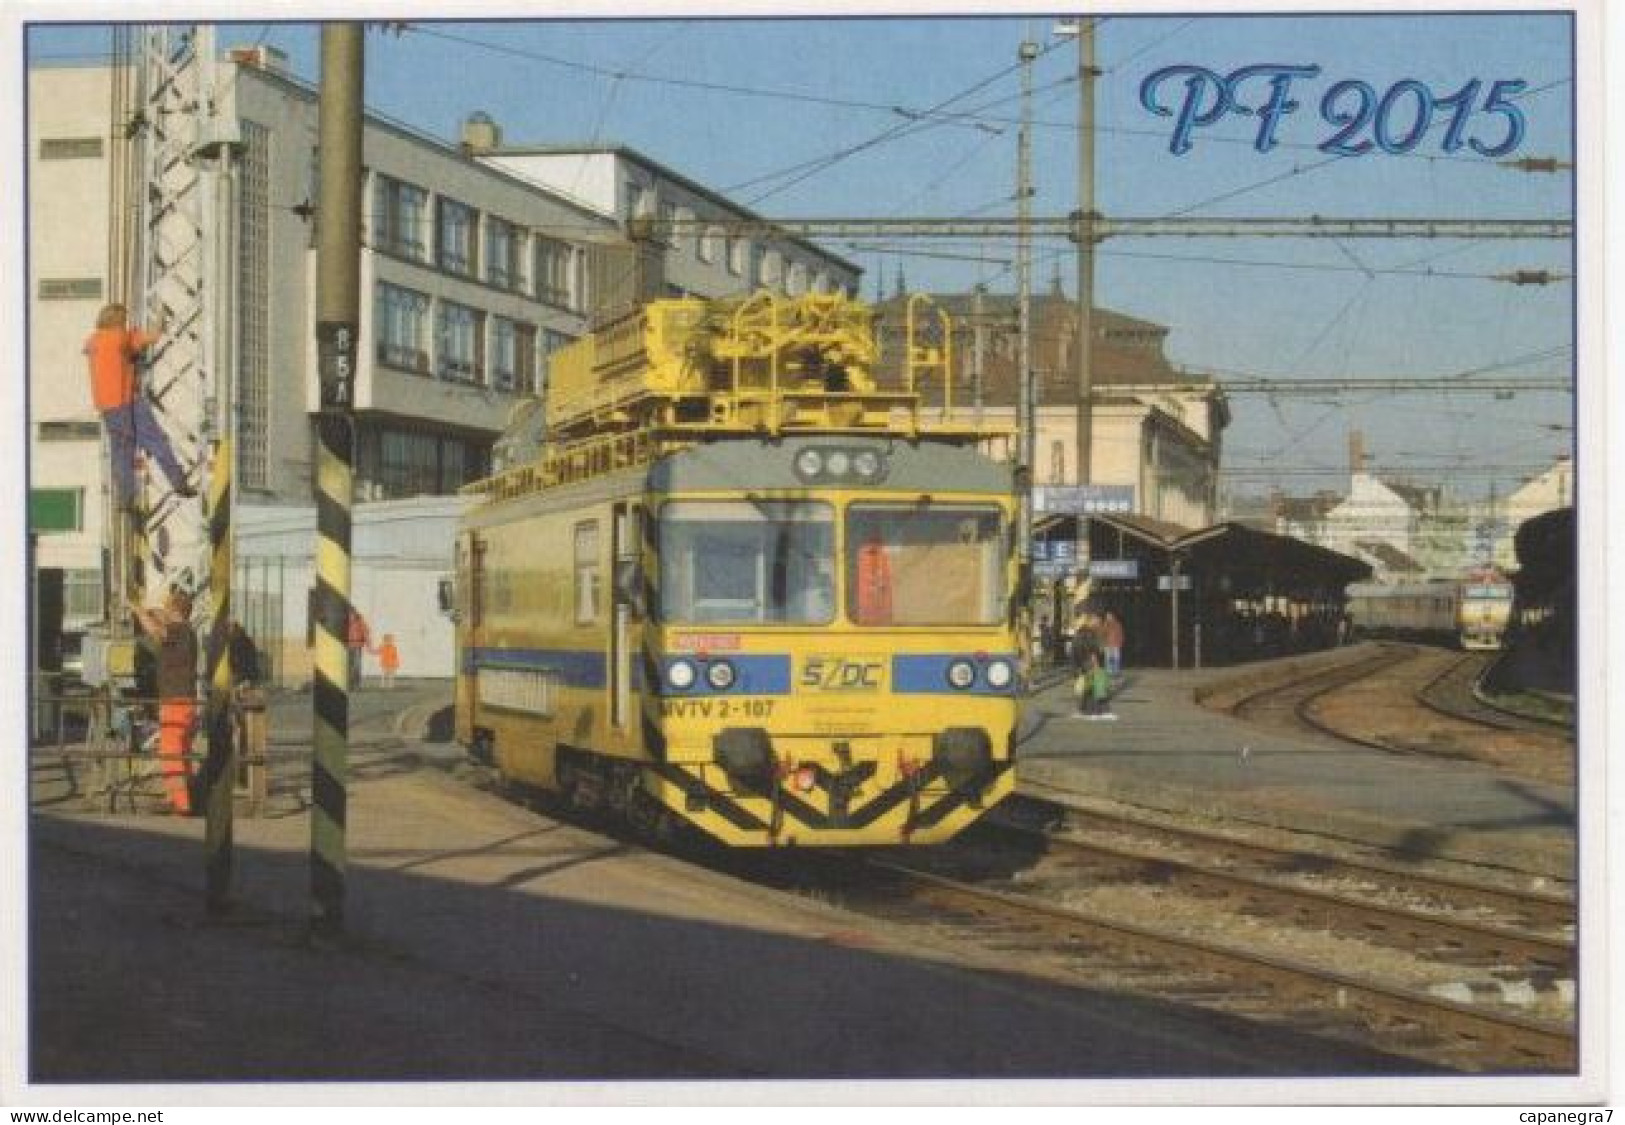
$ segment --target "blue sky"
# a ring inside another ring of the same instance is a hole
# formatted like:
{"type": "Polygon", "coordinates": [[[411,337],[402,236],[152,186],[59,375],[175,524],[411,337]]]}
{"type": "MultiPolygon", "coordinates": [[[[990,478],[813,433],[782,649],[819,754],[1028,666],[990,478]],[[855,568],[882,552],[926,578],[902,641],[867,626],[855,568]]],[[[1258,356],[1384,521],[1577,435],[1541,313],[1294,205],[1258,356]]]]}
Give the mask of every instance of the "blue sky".
{"type": "MultiPolygon", "coordinates": [[[[1012,215],[1020,81],[1015,57],[1025,35],[1044,50],[1033,69],[1035,215],[1061,215],[1076,206],[1077,49],[1054,37],[1052,19],[897,18],[893,19],[416,23],[403,32],[368,35],[368,106],[449,140],[472,110],[490,112],[510,143],[625,143],[772,216],[1012,215]],[[921,122],[919,113],[940,106],[966,115],[948,123],[921,122]]],[[[1573,158],[1571,25],[1565,15],[1109,16],[1099,26],[1097,205],[1107,215],[1543,218],[1571,216],[1573,175],[1517,172],[1465,150],[1441,153],[1442,122],[1408,155],[1375,154],[1332,160],[1314,147],[1332,132],[1319,116],[1320,98],[1335,81],[1362,79],[1380,94],[1402,78],[1423,82],[1440,98],[1471,80],[1523,79],[1526,136],[1512,156],[1573,158]],[[1191,63],[1220,73],[1262,63],[1319,65],[1322,73],[1293,87],[1301,108],[1278,127],[1279,148],[1262,154],[1251,145],[1258,120],[1235,117],[1198,133],[1190,154],[1168,152],[1169,123],[1140,105],[1139,84],[1158,67],[1191,63]]],[[[1516,287],[1484,276],[1519,269],[1572,270],[1567,242],[1167,239],[1108,240],[1098,254],[1097,303],[1169,326],[1169,358],[1193,370],[1246,373],[1283,379],[1445,375],[1488,367],[1509,378],[1570,374],[1574,283],[1516,287]]],[[[1523,392],[1512,397],[1370,393],[1324,401],[1238,394],[1225,454],[1231,489],[1338,487],[1350,429],[1361,428],[1378,467],[1477,497],[1493,482],[1502,491],[1571,445],[1569,396],[1523,392]]],[[[934,245],[892,239],[881,252],[830,243],[890,286],[901,268],[911,288],[961,289],[979,280],[1013,291],[1009,267],[962,258],[1010,258],[1010,243],[934,245]]],[[[297,75],[317,78],[317,29],[308,24],[243,22],[222,31],[225,42],[266,42],[286,50],[297,75]]],[[[38,58],[105,52],[106,29],[40,32],[29,41],[38,58]]],[[[1037,243],[1034,276],[1041,289],[1058,270],[1070,291],[1075,268],[1067,243],[1037,243]]],[[[1480,115],[1472,128],[1491,138],[1500,128],[1480,115]]]]}

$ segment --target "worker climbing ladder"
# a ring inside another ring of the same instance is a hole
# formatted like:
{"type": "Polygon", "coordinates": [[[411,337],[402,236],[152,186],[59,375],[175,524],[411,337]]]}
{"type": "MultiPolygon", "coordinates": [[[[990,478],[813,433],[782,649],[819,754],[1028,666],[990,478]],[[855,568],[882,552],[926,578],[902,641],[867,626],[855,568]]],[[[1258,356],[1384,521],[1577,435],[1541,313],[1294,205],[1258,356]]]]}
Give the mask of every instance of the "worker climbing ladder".
{"type": "MultiPolygon", "coordinates": [[[[138,389],[181,470],[181,480],[159,471],[150,457],[139,459],[134,504],[118,504],[110,494],[108,509],[108,613],[105,654],[99,661],[110,692],[127,685],[134,661],[129,606],[152,606],[175,586],[193,595],[198,611],[193,621],[204,641],[208,701],[203,726],[211,746],[204,781],[224,780],[227,802],[234,777],[221,779],[216,744],[230,738],[227,712],[232,682],[226,633],[230,618],[232,471],[230,420],[234,336],[231,311],[234,160],[239,139],[230,69],[217,61],[213,28],[179,25],[125,26],[115,31],[110,110],[115,141],[110,162],[109,297],[129,310],[130,327],[153,330],[158,338],[143,353],[138,389]]],[[[213,787],[206,784],[211,812],[211,837],[217,803],[213,787]]]]}

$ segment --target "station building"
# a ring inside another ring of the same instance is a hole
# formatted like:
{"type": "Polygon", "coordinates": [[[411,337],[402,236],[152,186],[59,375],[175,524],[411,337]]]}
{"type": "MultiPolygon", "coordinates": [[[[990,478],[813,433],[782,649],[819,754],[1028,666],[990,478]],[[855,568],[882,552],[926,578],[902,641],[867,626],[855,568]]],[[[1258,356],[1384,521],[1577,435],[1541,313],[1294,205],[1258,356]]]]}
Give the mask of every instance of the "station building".
{"type": "MultiPolygon", "coordinates": [[[[1091,317],[1093,376],[1090,482],[1126,490],[1130,511],[1148,518],[1193,528],[1207,526],[1215,517],[1223,432],[1231,419],[1227,399],[1216,380],[1176,370],[1163,354],[1168,328],[1099,307],[1091,317]]],[[[1018,300],[1009,294],[931,294],[953,323],[953,413],[964,420],[977,416],[1014,427],[1019,396],[1018,300]]],[[[1078,307],[1055,282],[1047,293],[1030,299],[1030,357],[1037,392],[1033,476],[1035,486],[1065,486],[1077,480],[1076,459],[1078,307]]],[[[907,297],[896,295],[878,305],[883,381],[899,382],[907,297]]]]}

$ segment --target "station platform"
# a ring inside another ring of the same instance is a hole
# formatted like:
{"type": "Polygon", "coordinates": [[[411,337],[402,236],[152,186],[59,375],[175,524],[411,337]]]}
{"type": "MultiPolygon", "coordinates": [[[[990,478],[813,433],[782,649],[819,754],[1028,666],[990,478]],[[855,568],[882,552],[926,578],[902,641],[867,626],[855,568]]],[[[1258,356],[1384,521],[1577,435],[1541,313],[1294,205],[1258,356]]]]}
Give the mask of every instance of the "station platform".
{"type": "MultiPolygon", "coordinates": [[[[412,1082],[411,1104],[456,1104],[503,1096],[465,1083],[553,1083],[527,1100],[763,1103],[809,1096],[783,1080],[915,1079],[910,1096],[926,1104],[965,1100],[955,1079],[1236,1079],[1257,1098],[1281,1089],[1281,1077],[1415,1076],[1419,1064],[1216,1013],[1048,980],[911,927],[903,930],[548,818],[467,783],[456,746],[410,737],[432,727],[447,698],[444,685],[355,696],[349,787],[344,936],[315,944],[308,933],[310,814],[297,786],[274,788],[267,815],[236,820],[234,911],[210,918],[202,906],[204,823],[189,818],[87,811],[39,782],[29,812],[27,981],[29,1054],[21,1070],[31,1088],[5,1090],[11,1104],[107,1097],[123,1105],[324,1099],[309,1083],[412,1082]]],[[[273,699],[273,747],[298,740],[309,696],[273,699]]],[[[821,1088],[816,1100],[865,1102],[881,1095],[860,1083],[821,1088]]]]}
{"type": "MultiPolygon", "coordinates": [[[[1313,734],[1278,732],[1210,710],[1196,701],[1200,690],[1268,667],[1265,663],[1200,670],[1128,669],[1111,702],[1116,721],[1078,717],[1068,681],[1058,675],[1041,682],[1025,716],[1017,757],[1019,792],[1057,802],[1100,800],[1229,826],[1263,826],[1388,850],[1419,861],[1437,860],[1504,868],[1542,879],[1567,882],[1575,878],[1576,794],[1569,789],[1519,779],[1477,763],[1368,748],[1313,734]]],[[[1346,649],[1281,661],[1310,666],[1339,658],[1346,649]]]]}

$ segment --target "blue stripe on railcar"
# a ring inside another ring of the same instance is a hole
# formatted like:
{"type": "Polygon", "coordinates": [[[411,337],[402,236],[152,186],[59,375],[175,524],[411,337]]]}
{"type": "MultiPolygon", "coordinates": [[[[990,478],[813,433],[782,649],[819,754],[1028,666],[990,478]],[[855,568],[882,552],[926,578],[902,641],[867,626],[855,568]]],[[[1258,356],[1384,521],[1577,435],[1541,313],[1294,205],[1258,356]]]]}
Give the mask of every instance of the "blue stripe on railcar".
{"type": "Polygon", "coordinates": [[[669,696],[733,695],[786,695],[790,694],[791,658],[784,654],[730,654],[703,659],[693,656],[668,656],[661,659],[662,682],[660,688],[661,694],[669,696]],[[736,673],[733,684],[725,689],[716,689],[706,678],[706,665],[723,661],[731,665],[736,673]],[[693,685],[686,689],[673,687],[667,674],[672,665],[684,661],[691,664],[698,670],[693,685]]]}
{"type": "Polygon", "coordinates": [[[1013,672],[1016,666],[1016,655],[1000,653],[977,659],[961,652],[936,654],[899,654],[892,657],[892,690],[899,694],[927,694],[1015,696],[1019,694],[1018,676],[1013,675],[1009,684],[1002,688],[995,688],[987,682],[987,668],[995,660],[1002,660],[1010,664],[1013,672]],[[977,672],[973,684],[963,689],[953,687],[948,680],[948,667],[957,660],[970,660],[977,672]]]}

